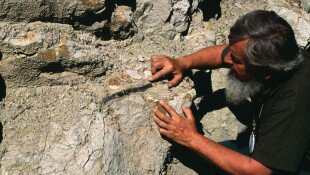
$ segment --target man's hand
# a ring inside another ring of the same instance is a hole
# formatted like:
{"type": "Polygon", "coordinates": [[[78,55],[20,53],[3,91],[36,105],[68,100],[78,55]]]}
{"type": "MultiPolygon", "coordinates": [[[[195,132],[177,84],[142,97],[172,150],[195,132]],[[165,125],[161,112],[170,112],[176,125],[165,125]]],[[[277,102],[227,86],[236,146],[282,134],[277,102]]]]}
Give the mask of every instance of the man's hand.
{"type": "Polygon", "coordinates": [[[151,72],[153,75],[147,80],[151,81],[155,81],[165,76],[169,75],[173,76],[172,77],[171,81],[170,79],[168,85],[169,88],[174,87],[180,84],[182,81],[184,77],[185,67],[181,64],[179,60],[168,57],[166,56],[160,55],[158,56],[152,56],[151,61],[151,72]]]}
{"type": "Polygon", "coordinates": [[[240,153],[227,148],[211,140],[198,133],[195,126],[195,121],[192,113],[190,109],[182,107],[185,117],[180,116],[177,112],[164,101],[160,101],[160,105],[166,110],[169,116],[167,116],[159,111],[161,111],[158,107],[153,110],[154,115],[153,116],[155,121],[159,128],[159,132],[164,136],[196,152],[203,157],[210,160],[214,164],[225,171],[229,174],[251,174],[268,175],[272,174],[272,170],[265,166],[259,162],[251,158],[240,153]]]}
{"type": "Polygon", "coordinates": [[[182,145],[189,147],[192,140],[197,134],[199,134],[196,129],[194,116],[189,108],[183,107],[182,108],[185,117],[180,116],[174,109],[165,102],[163,101],[159,101],[160,105],[166,110],[169,115],[170,116],[167,116],[163,113],[156,107],[153,111],[153,116],[156,123],[158,125],[160,134],[182,145]]]}

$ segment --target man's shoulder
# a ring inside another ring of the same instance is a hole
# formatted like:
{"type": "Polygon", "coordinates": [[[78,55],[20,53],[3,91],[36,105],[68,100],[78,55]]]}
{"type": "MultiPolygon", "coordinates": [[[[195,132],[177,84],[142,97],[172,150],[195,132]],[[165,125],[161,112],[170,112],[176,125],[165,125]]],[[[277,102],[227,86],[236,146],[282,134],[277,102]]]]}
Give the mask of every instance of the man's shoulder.
{"type": "Polygon", "coordinates": [[[287,82],[284,83],[282,87],[281,86],[282,91],[291,91],[295,92],[293,94],[300,96],[301,95],[310,95],[310,93],[308,93],[310,88],[310,59],[309,57],[305,57],[302,64],[300,69],[296,70],[290,77],[287,82]]]}
{"type": "MultiPolygon", "coordinates": [[[[303,113],[303,117],[305,113],[310,113],[310,95],[309,91],[310,87],[310,59],[306,58],[303,62],[301,68],[295,71],[291,74],[286,79],[269,90],[264,101],[265,105],[265,112],[264,114],[269,116],[272,112],[272,114],[276,113],[280,111],[285,112],[286,115],[290,114],[294,114],[298,113],[299,114],[303,113]]],[[[275,116],[278,118],[280,116],[275,116]]]]}

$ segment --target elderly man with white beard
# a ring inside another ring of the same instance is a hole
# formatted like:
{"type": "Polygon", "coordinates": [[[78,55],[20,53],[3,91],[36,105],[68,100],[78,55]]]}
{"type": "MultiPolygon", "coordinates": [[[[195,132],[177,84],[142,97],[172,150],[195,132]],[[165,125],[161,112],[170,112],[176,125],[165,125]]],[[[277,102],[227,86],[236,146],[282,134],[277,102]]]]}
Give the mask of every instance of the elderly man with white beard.
{"type": "Polygon", "coordinates": [[[252,133],[249,139],[249,154],[243,154],[237,150],[230,149],[205,137],[197,131],[193,114],[189,108],[182,107],[184,117],[179,114],[162,99],[159,104],[169,113],[165,114],[156,106],[153,111],[153,116],[161,134],[167,138],[192,150],[207,160],[213,165],[229,174],[310,174],[310,92],[310,57],[303,49],[298,47],[292,28],[285,20],[272,11],[257,10],[246,14],[238,19],[235,24],[231,27],[229,37],[229,44],[226,44],[204,48],[191,54],[174,59],[167,56],[153,56],[151,62],[151,71],[153,75],[149,78],[151,82],[170,74],[172,78],[168,82],[169,88],[177,86],[183,79],[187,70],[194,69],[202,69],[230,68],[226,90],[226,100],[228,104],[237,105],[250,98],[254,105],[251,131],[252,133]]]}

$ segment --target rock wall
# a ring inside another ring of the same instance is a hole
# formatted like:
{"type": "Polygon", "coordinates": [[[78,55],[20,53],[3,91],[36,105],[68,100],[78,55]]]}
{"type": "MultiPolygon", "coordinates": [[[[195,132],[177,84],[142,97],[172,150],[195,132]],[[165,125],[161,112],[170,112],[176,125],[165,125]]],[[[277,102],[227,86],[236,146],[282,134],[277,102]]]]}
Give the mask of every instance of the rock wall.
{"type": "Polygon", "coordinates": [[[1,174],[105,174],[178,174],[183,175],[200,174],[204,172],[203,160],[198,156],[161,138],[151,116],[151,110],[159,99],[165,99],[180,112],[181,105],[185,105],[195,107],[197,126],[204,135],[217,141],[235,138],[244,126],[236,121],[227,108],[214,107],[213,102],[218,102],[206,94],[225,87],[225,70],[216,70],[211,72],[199,71],[187,78],[176,88],[168,89],[165,81],[151,84],[145,80],[150,76],[150,57],[155,54],[163,54],[175,57],[192,52],[200,48],[226,42],[229,28],[240,15],[255,9],[270,9],[276,11],[290,22],[296,32],[296,36],[300,45],[305,45],[310,35],[310,16],[291,1],[255,0],[251,1],[239,0],[210,3],[200,0],[136,0],[130,1],[80,0],[61,0],[52,1],[42,0],[10,1],[0,0],[0,49],[2,53],[0,64],[1,82],[0,97],[3,98],[0,107],[1,136],[0,153],[0,164],[1,174]]]}
{"type": "Polygon", "coordinates": [[[92,33],[98,37],[105,40],[112,39],[122,40],[130,37],[137,33],[142,37],[156,34],[160,34],[173,39],[176,35],[184,33],[188,28],[192,14],[198,9],[198,4],[199,0],[175,0],[171,1],[163,0],[139,0],[125,1],[117,0],[113,1],[97,0],[64,0],[50,1],[46,0],[8,1],[2,0],[1,2],[0,16],[0,20],[12,22],[32,22],[36,21],[58,23],[63,23],[71,25],[74,29],[86,31],[92,33]]]}

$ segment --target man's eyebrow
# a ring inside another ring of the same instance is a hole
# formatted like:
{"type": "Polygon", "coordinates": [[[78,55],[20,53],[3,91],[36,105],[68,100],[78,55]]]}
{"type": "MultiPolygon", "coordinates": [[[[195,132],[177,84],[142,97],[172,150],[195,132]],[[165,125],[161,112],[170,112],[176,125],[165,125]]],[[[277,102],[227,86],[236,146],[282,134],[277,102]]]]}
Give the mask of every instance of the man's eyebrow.
{"type": "Polygon", "coordinates": [[[230,51],[230,55],[234,57],[235,58],[239,59],[239,58],[235,56],[235,54],[231,49],[230,51]]]}
{"type": "Polygon", "coordinates": [[[241,62],[241,58],[236,57],[233,53],[234,52],[230,52],[231,58],[234,62],[241,62]]]}
{"type": "Polygon", "coordinates": [[[231,49],[231,46],[233,45],[229,45],[229,50],[230,54],[234,56],[234,57],[240,59],[234,55],[237,55],[233,52],[235,51],[231,49]]]}
{"type": "Polygon", "coordinates": [[[230,53],[234,55],[236,54],[234,52],[231,48],[232,47],[229,47],[230,49],[230,53]]]}

